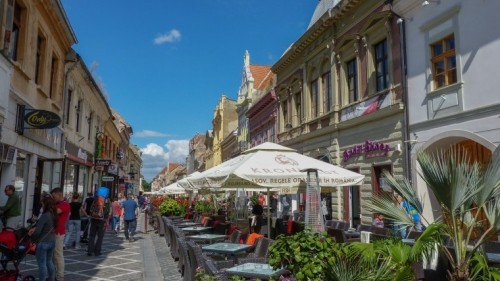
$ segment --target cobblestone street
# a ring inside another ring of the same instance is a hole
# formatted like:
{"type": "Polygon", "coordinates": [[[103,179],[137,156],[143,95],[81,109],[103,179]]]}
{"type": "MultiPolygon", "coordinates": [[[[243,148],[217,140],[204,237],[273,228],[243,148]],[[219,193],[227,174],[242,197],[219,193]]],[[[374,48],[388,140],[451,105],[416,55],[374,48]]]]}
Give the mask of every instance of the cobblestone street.
{"type": "MultiPolygon", "coordinates": [[[[155,233],[150,226],[148,233],[144,233],[143,229],[139,229],[139,226],[144,226],[142,215],[139,219],[138,228],[139,231],[134,242],[130,242],[125,239],[123,233],[115,234],[109,231],[105,233],[101,256],[86,256],[86,244],[82,244],[82,249],[68,249],[64,251],[65,261],[65,281],[85,281],[89,280],[100,281],[114,280],[127,281],[151,281],[164,280],[175,281],[182,280],[182,278],[177,270],[177,263],[172,259],[164,238],[155,233]]],[[[20,270],[23,275],[32,275],[38,280],[38,270],[35,257],[29,255],[20,263],[20,270]]],[[[13,268],[11,263],[8,268],[13,268]]]]}

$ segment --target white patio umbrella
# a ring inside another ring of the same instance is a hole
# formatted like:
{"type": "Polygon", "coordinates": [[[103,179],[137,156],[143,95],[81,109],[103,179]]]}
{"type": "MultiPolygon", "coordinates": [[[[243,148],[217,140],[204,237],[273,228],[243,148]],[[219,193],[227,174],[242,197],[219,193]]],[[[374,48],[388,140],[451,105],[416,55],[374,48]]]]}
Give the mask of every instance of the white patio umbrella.
{"type": "Polygon", "coordinates": [[[161,191],[167,194],[185,194],[186,192],[187,191],[183,188],[179,186],[178,186],[177,182],[175,182],[167,186],[161,188],[160,191],[161,191]]]}
{"type": "Polygon", "coordinates": [[[200,172],[196,171],[186,177],[181,179],[182,180],[177,181],[178,186],[179,186],[187,190],[191,190],[194,189],[192,185],[189,183],[188,179],[196,176],[200,174],[200,172]]]}
{"type": "MultiPolygon", "coordinates": [[[[293,149],[273,143],[267,142],[247,150],[241,155],[192,177],[188,180],[194,188],[211,187],[223,187],[257,188],[259,187],[263,189],[278,188],[284,189],[298,187],[306,187],[307,170],[314,169],[318,171],[318,179],[320,187],[330,187],[359,185],[364,179],[363,175],[348,170],[320,160],[298,153],[293,149]]],[[[268,215],[268,228],[269,226],[269,213],[268,215]]]]}

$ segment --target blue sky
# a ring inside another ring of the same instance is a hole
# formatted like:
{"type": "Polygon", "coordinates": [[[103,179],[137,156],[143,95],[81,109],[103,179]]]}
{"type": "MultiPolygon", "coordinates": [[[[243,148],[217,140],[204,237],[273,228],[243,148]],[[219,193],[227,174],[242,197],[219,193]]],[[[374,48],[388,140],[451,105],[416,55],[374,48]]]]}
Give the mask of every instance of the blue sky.
{"type": "Polygon", "coordinates": [[[143,175],[148,182],[169,162],[184,162],[188,149],[188,140],[198,133],[204,133],[212,127],[211,122],[213,111],[221,95],[236,99],[241,80],[244,51],[249,50],[252,64],[273,65],[291,43],[300,37],[306,30],[318,0],[152,0],[142,1],[120,0],[62,0],[68,19],[79,41],[73,48],[80,54],[107,96],[110,106],[119,112],[133,128],[132,142],[143,150],[143,175]]]}

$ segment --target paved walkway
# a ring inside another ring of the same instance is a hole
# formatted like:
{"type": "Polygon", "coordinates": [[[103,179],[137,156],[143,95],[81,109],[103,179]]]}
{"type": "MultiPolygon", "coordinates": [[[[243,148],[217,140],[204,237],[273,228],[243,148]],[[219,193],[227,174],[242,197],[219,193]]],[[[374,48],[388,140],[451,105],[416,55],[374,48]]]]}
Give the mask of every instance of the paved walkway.
{"type": "MultiPolygon", "coordinates": [[[[86,255],[86,244],[82,244],[82,249],[68,249],[64,251],[65,261],[65,281],[109,281],[113,280],[128,281],[161,281],[159,280],[180,281],[182,278],[177,270],[177,263],[171,258],[169,249],[164,238],[155,233],[150,226],[148,233],[144,233],[144,222],[142,214],[138,221],[138,232],[136,236],[136,241],[130,242],[125,240],[123,233],[115,234],[109,231],[105,233],[102,250],[102,255],[97,257],[86,255]]],[[[20,263],[20,270],[23,275],[32,275],[38,278],[38,267],[34,256],[29,255],[20,263]]],[[[8,267],[12,267],[11,263],[8,267]]]]}

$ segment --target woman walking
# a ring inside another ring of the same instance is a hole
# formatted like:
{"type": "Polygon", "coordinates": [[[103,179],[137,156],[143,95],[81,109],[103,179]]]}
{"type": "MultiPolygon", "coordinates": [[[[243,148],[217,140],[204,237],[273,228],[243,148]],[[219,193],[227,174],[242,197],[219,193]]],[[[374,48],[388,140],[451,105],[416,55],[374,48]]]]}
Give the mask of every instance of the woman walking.
{"type": "Polygon", "coordinates": [[[56,225],[57,212],[54,199],[49,196],[47,196],[42,199],[42,204],[43,212],[39,219],[35,228],[30,229],[29,233],[34,241],[37,243],[37,246],[35,254],[38,265],[39,273],[39,280],[55,281],[55,267],[53,261],[53,255],[55,247],[55,234],[54,229],[56,225]]]}
{"type": "Polygon", "coordinates": [[[67,225],[67,229],[64,241],[64,249],[66,249],[74,232],[75,238],[75,249],[80,249],[80,240],[81,222],[81,218],[80,214],[84,214],[85,212],[82,204],[79,199],[79,193],[74,193],[72,197],[72,201],[70,204],[70,216],[67,225]]]}
{"type": "Polygon", "coordinates": [[[113,232],[116,234],[118,233],[120,224],[120,218],[122,214],[122,208],[121,204],[120,199],[119,197],[116,197],[112,204],[112,219],[111,223],[113,232]]]}

